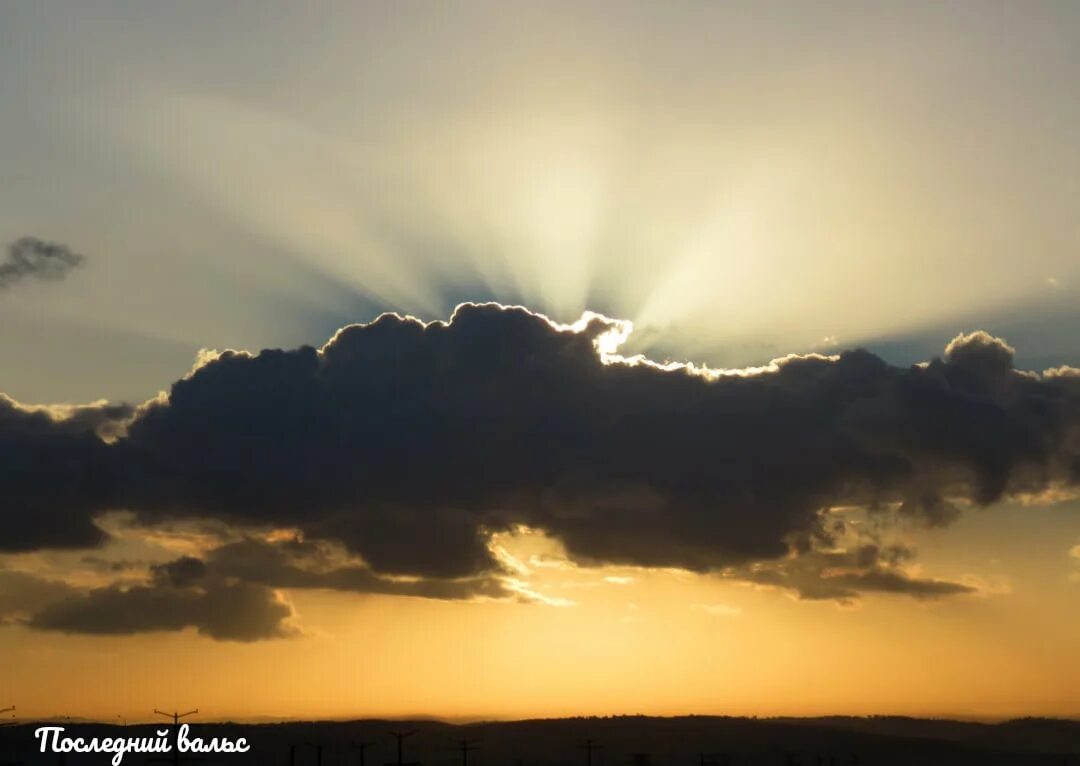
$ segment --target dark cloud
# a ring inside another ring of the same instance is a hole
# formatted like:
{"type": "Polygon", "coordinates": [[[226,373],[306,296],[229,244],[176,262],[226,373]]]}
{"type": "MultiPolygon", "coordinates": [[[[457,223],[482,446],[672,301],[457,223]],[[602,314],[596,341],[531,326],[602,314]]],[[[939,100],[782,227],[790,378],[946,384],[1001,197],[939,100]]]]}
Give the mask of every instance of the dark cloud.
{"type": "Polygon", "coordinates": [[[50,603],[32,615],[26,623],[32,629],[86,634],[123,635],[155,631],[175,631],[190,627],[207,636],[218,640],[251,641],[292,635],[295,631],[287,624],[293,610],[272,589],[248,583],[227,583],[220,581],[203,581],[196,587],[187,587],[160,582],[123,588],[116,585],[84,592],[50,603]]]}
{"type": "Polygon", "coordinates": [[[80,564],[97,573],[110,574],[118,574],[135,570],[144,569],[146,566],[145,562],[125,560],[110,560],[101,556],[93,555],[87,555],[80,558],[80,564]]]}
{"type": "MultiPolygon", "coordinates": [[[[250,641],[294,636],[298,631],[290,624],[292,608],[279,597],[274,589],[261,584],[227,579],[214,572],[201,559],[183,557],[174,561],[151,567],[148,582],[95,588],[85,588],[23,572],[0,569],[0,623],[18,623],[35,630],[97,635],[125,635],[157,631],[178,631],[189,627],[215,640],[250,641]]],[[[128,563],[91,560],[111,573],[139,568],[128,563]]]]}
{"type": "Polygon", "coordinates": [[[124,635],[191,628],[215,640],[248,641],[290,637],[299,632],[291,624],[292,608],[276,593],[278,588],[320,589],[359,593],[455,600],[482,597],[516,597],[494,577],[481,577],[452,580],[382,578],[363,565],[349,562],[339,546],[295,540],[273,542],[249,537],[211,550],[205,559],[188,556],[146,567],[135,562],[111,561],[90,555],[81,561],[108,575],[146,569],[146,582],[89,589],[16,571],[0,569],[0,623],[18,623],[35,630],[94,635],[124,635]]]}
{"type": "Polygon", "coordinates": [[[70,585],[59,581],[44,579],[24,572],[0,569],[0,624],[19,620],[38,610],[44,605],[75,595],[79,592],[70,585]]]}
{"type": "Polygon", "coordinates": [[[975,588],[969,585],[945,580],[913,577],[904,571],[901,564],[914,558],[915,551],[901,546],[880,547],[869,543],[835,551],[805,550],[776,561],[758,562],[744,567],[734,568],[725,573],[730,578],[785,589],[806,600],[831,600],[851,602],[864,593],[883,593],[904,595],[923,600],[975,592],[975,588]]]}
{"type": "Polygon", "coordinates": [[[93,523],[92,516],[113,502],[118,490],[114,483],[117,467],[100,432],[131,414],[132,408],[105,404],[75,407],[31,408],[22,406],[0,393],[0,487],[2,491],[0,552],[22,551],[43,548],[78,548],[92,546],[104,541],[104,534],[93,523]]]}
{"type": "MultiPolygon", "coordinates": [[[[420,577],[456,596],[463,581],[486,584],[499,568],[487,546],[487,535],[523,524],[560,538],[575,561],[720,571],[813,554],[822,547],[796,541],[828,537],[825,508],[857,504],[931,524],[947,523],[961,507],[1075,482],[1080,475],[1080,379],[1066,375],[1041,377],[1013,370],[1011,348],[981,332],[953,340],[944,357],[915,367],[893,367],[867,351],[788,358],[755,375],[711,377],[680,368],[601,362],[594,342],[620,326],[598,317],[571,331],[523,309],[465,304],[448,323],[428,324],[393,315],[343,329],[323,348],[220,354],[172,385],[168,395],[133,412],[122,408],[63,418],[0,401],[0,473],[6,489],[1,547],[11,550],[95,543],[100,537],[90,518],[109,509],[131,509],[144,524],[182,518],[216,519],[236,527],[274,526],[298,529],[306,540],[334,540],[366,564],[317,573],[283,550],[231,549],[207,558],[205,565],[267,587],[328,587],[386,592],[388,574],[420,577]]],[[[962,591],[963,586],[908,579],[888,560],[831,577],[839,592],[902,592],[928,596],[962,591]]],[[[107,590],[84,602],[109,605],[138,597],[107,590]]]]}
{"type": "Polygon", "coordinates": [[[343,563],[340,554],[327,544],[298,541],[272,543],[252,538],[223,546],[210,552],[203,573],[258,583],[277,588],[325,589],[358,593],[418,597],[451,600],[485,597],[505,597],[510,595],[497,578],[490,576],[467,577],[456,579],[391,579],[379,576],[368,567],[357,564],[343,563]]]}
{"type": "Polygon", "coordinates": [[[27,278],[50,280],[62,279],[68,272],[84,263],[86,257],[71,250],[65,245],[45,241],[32,237],[22,237],[7,246],[7,259],[0,263],[0,289],[9,287],[27,278]]]}
{"type": "Polygon", "coordinates": [[[153,566],[151,570],[154,575],[155,582],[159,585],[183,588],[199,583],[207,577],[207,565],[200,559],[188,555],[167,563],[153,566]]]}

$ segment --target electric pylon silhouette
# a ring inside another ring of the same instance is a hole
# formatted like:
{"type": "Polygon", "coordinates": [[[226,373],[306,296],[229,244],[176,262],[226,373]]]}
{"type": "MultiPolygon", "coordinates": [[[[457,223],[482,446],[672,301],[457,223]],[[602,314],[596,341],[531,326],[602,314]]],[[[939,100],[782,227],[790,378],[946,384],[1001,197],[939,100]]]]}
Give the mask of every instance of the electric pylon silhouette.
{"type": "Polygon", "coordinates": [[[359,766],[365,766],[365,753],[367,748],[377,743],[369,741],[357,742],[354,741],[350,743],[352,747],[360,750],[359,766]]]}
{"type": "Polygon", "coordinates": [[[290,744],[290,755],[289,760],[290,766],[295,766],[295,757],[297,748],[302,747],[309,747],[315,749],[317,766],[322,766],[322,756],[323,748],[321,744],[307,743],[290,744]]]}
{"type": "MultiPolygon", "coordinates": [[[[148,759],[147,763],[159,763],[172,764],[172,766],[180,766],[181,763],[196,762],[206,760],[203,757],[186,755],[182,756],[176,743],[174,743],[171,757],[161,757],[148,759]]],[[[199,713],[198,709],[191,710],[183,713],[176,711],[169,713],[155,708],[154,713],[161,716],[172,719],[172,723],[174,727],[178,727],[180,719],[199,713]]]]}
{"type": "Polygon", "coordinates": [[[601,746],[598,745],[595,740],[589,739],[582,745],[580,749],[584,749],[586,752],[586,766],[592,766],[592,755],[595,750],[601,749],[601,746]]]}
{"type": "Polygon", "coordinates": [[[458,742],[458,746],[453,749],[461,753],[461,766],[468,766],[468,753],[477,749],[476,745],[475,743],[479,740],[469,740],[463,739],[458,742]]]}
{"type": "MultiPolygon", "coordinates": [[[[21,761],[14,760],[8,761],[0,761],[0,766],[21,766],[21,761]]],[[[14,705],[0,710],[0,715],[14,712],[16,708],[14,705]]],[[[4,727],[13,725],[14,721],[7,721],[9,722],[0,723],[0,727],[4,727]]],[[[13,758],[17,755],[13,748],[10,752],[13,758]]],[[[5,743],[5,750],[8,750],[8,743],[5,743]]],[[[12,748],[15,746],[11,745],[12,748]]]]}
{"type": "Polygon", "coordinates": [[[406,732],[391,732],[396,739],[397,751],[397,761],[386,763],[385,766],[420,766],[420,762],[407,762],[403,760],[403,740],[415,734],[415,730],[406,732]]]}
{"type": "Polygon", "coordinates": [[[178,725],[180,719],[191,715],[197,714],[199,711],[196,709],[183,713],[176,712],[170,713],[159,710],[155,708],[154,713],[161,716],[170,717],[173,719],[173,726],[178,725]]]}

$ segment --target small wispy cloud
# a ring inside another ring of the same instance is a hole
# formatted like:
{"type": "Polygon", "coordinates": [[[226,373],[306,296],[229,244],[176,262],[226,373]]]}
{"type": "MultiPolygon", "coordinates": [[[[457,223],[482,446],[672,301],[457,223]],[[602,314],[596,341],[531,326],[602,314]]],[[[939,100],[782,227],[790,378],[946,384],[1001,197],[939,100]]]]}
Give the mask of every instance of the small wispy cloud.
{"type": "Polygon", "coordinates": [[[0,263],[0,288],[8,288],[26,279],[34,279],[55,281],[63,278],[73,269],[82,265],[86,257],[73,251],[65,245],[27,236],[20,238],[8,245],[6,259],[0,263]]]}
{"type": "Polygon", "coordinates": [[[515,578],[504,578],[503,584],[507,590],[517,594],[522,600],[560,608],[577,607],[578,603],[568,599],[546,595],[533,588],[527,583],[515,578]]]}
{"type": "Polygon", "coordinates": [[[497,560],[506,568],[524,577],[530,576],[533,572],[523,562],[508,551],[502,545],[490,545],[489,549],[497,560]]]}

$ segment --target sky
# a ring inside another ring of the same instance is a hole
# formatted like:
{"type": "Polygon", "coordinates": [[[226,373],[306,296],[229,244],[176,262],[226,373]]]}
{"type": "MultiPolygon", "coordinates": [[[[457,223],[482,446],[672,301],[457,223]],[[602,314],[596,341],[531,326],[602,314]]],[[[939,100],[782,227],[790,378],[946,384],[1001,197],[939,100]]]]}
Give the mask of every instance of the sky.
{"type": "Polygon", "coordinates": [[[411,715],[475,718],[618,713],[1020,715],[1080,716],[1080,302],[1080,44],[1080,6],[1070,2],[663,2],[141,3],[0,1],[0,658],[0,703],[24,714],[143,719],[157,706],[198,707],[210,718],[411,715]]]}

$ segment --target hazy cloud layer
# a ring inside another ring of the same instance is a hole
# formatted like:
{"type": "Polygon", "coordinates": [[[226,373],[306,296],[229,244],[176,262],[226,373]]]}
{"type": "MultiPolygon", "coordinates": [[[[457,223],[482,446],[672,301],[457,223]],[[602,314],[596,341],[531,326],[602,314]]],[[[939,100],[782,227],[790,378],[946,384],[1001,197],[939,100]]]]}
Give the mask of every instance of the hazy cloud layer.
{"type": "Polygon", "coordinates": [[[504,597],[510,595],[497,578],[490,576],[467,577],[458,579],[394,579],[381,577],[366,566],[345,562],[324,542],[292,541],[273,543],[251,537],[212,550],[206,560],[182,559],[168,566],[202,567],[201,577],[220,576],[258,583],[277,588],[312,588],[372,594],[407,596],[453,600],[480,597],[504,597]]]}
{"type": "Polygon", "coordinates": [[[66,583],[40,578],[24,572],[8,570],[0,568],[0,625],[20,619],[31,614],[46,605],[77,594],[77,590],[66,583]]]}
{"type": "Polygon", "coordinates": [[[975,592],[975,588],[966,584],[944,580],[913,577],[903,570],[902,564],[915,556],[914,550],[896,546],[884,549],[874,545],[864,545],[838,551],[809,550],[778,561],[760,562],[728,572],[729,577],[762,585],[786,589],[802,599],[852,602],[864,593],[883,593],[904,595],[923,600],[975,592]]]}
{"type": "Polygon", "coordinates": [[[68,272],[84,263],[86,257],[73,251],[63,244],[47,242],[34,237],[22,237],[7,246],[6,260],[0,261],[0,289],[10,287],[26,279],[58,280],[66,276],[68,272]]]}
{"type": "Polygon", "coordinates": [[[191,628],[213,640],[249,641],[296,636],[299,631],[291,624],[292,608],[277,592],[277,588],[321,589],[358,593],[455,600],[481,597],[522,598],[504,587],[500,579],[488,576],[450,580],[381,577],[362,564],[348,561],[340,547],[329,543],[294,540],[269,541],[251,537],[210,550],[204,559],[187,555],[158,565],[90,558],[88,563],[105,573],[144,571],[144,581],[90,589],[24,572],[0,569],[0,624],[18,623],[35,630],[102,635],[120,635],[191,628]]]}
{"type": "Polygon", "coordinates": [[[842,598],[870,590],[932,597],[969,590],[960,584],[910,579],[882,548],[845,568],[823,557],[837,539],[824,511],[835,505],[859,505],[937,525],[947,523],[962,507],[1076,482],[1080,469],[1080,378],[1065,373],[1043,377],[1013,370],[1011,347],[981,332],[956,338],[941,359],[910,368],[893,367],[867,351],[786,359],[753,374],[737,375],[600,359],[595,343],[624,328],[601,317],[570,330],[522,309],[466,304],[446,323],[428,324],[392,315],[342,329],[324,348],[209,354],[165,396],[139,407],[30,408],[0,398],[0,476],[6,491],[0,548],[10,551],[93,545],[103,537],[91,518],[107,510],[130,509],[145,523],[178,518],[212,518],[239,528],[261,525],[298,529],[308,541],[334,541],[363,562],[320,571],[309,565],[313,551],[245,542],[213,552],[185,582],[155,583],[156,591],[103,589],[34,619],[37,627],[104,629],[91,615],[139,610],[125,629],[176,619],[212,635],[229,636],[231,628],[204,624],[213,598],[247,599],[283,619],[267,594],[272,587],[316,587],[454,598],[498,593],[487,536],[522,524],[559,538],[575,561],[737,572],[747,579],[793,588],[807,597],[842,598]],[[251,586],[238,591],[193,583],[227,576],[251,586]],[[386,579],[387,575],[412,575],[428,586],[386,579]]]}

